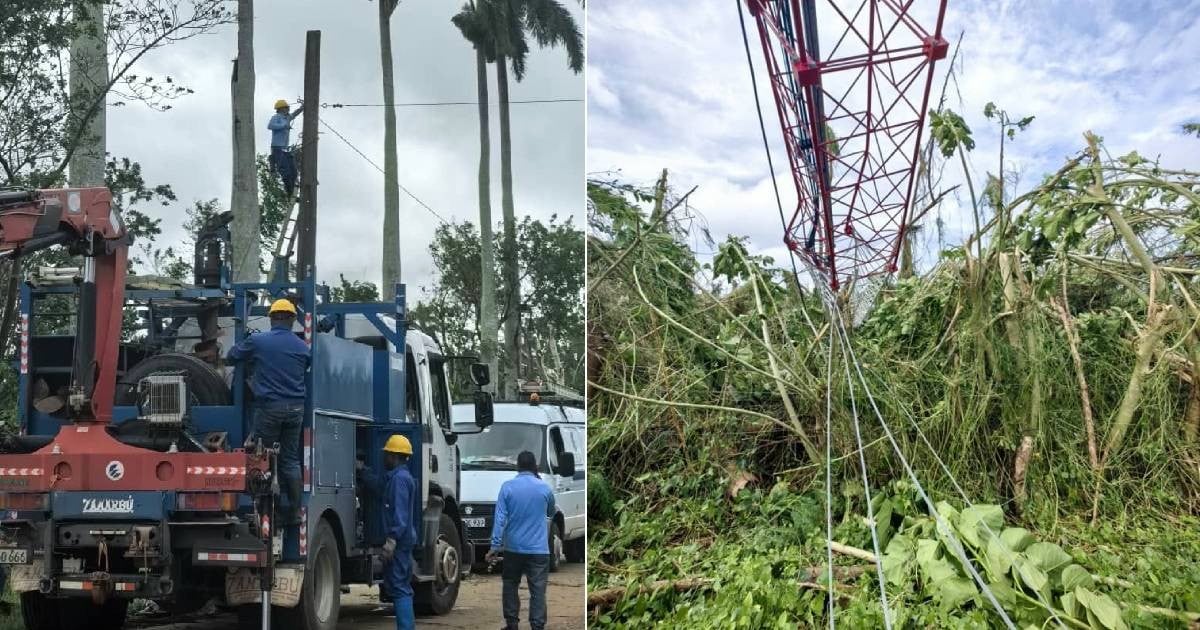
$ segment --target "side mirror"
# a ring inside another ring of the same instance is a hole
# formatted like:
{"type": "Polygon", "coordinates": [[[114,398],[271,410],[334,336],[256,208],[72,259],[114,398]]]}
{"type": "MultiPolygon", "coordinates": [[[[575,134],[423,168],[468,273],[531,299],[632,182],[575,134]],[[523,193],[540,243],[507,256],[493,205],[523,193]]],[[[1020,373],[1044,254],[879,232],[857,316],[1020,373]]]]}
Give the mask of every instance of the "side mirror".
{"type": "Polygon", "coordinates": [[[480,363],[472,363],[470,366],[470,376],[473,383],[478,387],[484,387],[490,383],[490,370],[488,364],[480,363]]]}
{"type": "MultiPolygon", "coordinates": [[[[492,396],[489,392],[481,391],[476,391],[474,396],[475,416],[475,425],[481,429],[487,428],[492,425],[494,421],[494,413],[492,396]]],[[[486,376],[486,365],[484,371],[486,376]]]]}
{"type": "Polygon", "coordinates": [[[570,452],[565,452],[558,455],[559,464],[555,473],[560,476],[567,477],[573,477],[576,472],[576,468],[574,454],[570,452]]]}

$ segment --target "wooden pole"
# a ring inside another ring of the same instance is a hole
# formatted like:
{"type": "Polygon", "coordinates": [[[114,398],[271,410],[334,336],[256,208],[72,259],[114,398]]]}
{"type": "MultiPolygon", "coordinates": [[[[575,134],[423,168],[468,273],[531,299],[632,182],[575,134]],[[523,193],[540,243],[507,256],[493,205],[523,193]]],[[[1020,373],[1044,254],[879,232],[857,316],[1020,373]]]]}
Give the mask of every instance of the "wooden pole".
{"type": "Polygon", "coordinates": [[[306,280],[314,274],[317,221],[317,192],[319,116],[320,106],[320,30],[309,30],[306,35],[306,48],[304,78],[304,106],[302,133],[302,165],[299,215],[297,228],[299,232],[297,268],[297,280],[306,280]]]}

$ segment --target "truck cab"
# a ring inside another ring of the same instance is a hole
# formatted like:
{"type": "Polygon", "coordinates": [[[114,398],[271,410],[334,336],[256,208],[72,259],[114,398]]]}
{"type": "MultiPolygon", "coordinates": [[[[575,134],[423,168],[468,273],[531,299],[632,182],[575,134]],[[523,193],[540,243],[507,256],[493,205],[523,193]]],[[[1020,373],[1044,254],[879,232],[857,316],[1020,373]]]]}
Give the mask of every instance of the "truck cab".
{"type": "Polygon", "coordinates": [[[473,424],[473,405],[461,404],[454,406],[455,426],[464,433],[459,440],[462,474],[462,513],[468,541],[475,547],[474,563],[479,564],[490,545],[496,499],[502,484],[516,475],[517,455],[522,451],[530,451],[538,457],[541,477],[554,491],[556,512],[548,527],[548,546],[551,552],[551,571],[556,571],[562,561],[581,562],[585,559],[586,533],[586,414],[581,407],[582,401],[567,401],[527,394],[524,400],[494,404],[494,424],[475,434],[467,434],[473,424]]]}

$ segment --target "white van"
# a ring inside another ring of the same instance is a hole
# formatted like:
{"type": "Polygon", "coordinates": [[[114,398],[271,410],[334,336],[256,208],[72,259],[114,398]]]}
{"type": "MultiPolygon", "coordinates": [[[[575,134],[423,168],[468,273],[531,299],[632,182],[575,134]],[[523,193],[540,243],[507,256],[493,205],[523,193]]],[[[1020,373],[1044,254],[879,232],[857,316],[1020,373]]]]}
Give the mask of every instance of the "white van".
{"type": "MultiPolygon", "coordinates": [[[[586,498],[586,416],[583,409],[550,403],[498,402],[494,404],[494,423],[481,433],[459,435],[457,443],[460,455],[462,520],[469,539],[475,544],[477,563],[489,548],[496,499],[502,484],[515,476],[517,456],[523,450],[538,455],[541,478],[554,490],[557,511],[550,529],[551,571],[557,570],[560,561],[582,562],[585,558],[586,498]],[[564,466],[573,463],[569,470],[564,466]]],[[[474,426],[474,404],[453,405],[452,415],[456,429],[471,430],[474,426]]]]}

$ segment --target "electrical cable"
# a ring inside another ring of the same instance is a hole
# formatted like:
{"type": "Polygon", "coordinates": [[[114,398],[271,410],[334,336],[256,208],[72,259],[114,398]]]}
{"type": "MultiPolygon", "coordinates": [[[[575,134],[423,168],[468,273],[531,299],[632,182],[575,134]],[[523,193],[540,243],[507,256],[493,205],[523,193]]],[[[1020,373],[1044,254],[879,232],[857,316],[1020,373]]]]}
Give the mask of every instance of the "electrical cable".
{"type": "MultiPolygon", "coordinates": [[[[826,415],[825,436],[826,446],[825,481],[826,543],[828,575],[828,606],[829,626],[830,630],[834,630],[836,598],[834,588],[832,539],[833,535],[832,512],[832,378],[826,383],[826,415]]],[[[831,375],[832,369],[833,343],[830,339],[827,357],[827,365],[826,376],[831,375]]]]}
{"type": "MultiPolygon", "coordinates": [[[[417,102],[395,103],[391,106],[397,108],[418,107],[479,105],[478,101],[443,101],[439,102],[417,102]]],[[[543,98],[541,99],[509,100],[507,104],[539,104],[582,102],[586,99],[578,98],[543,98]]],[[[322,103],[321,108],[349,108],[372,107],[387,107],[387,104],[354,104],[332,103],[322,103]]]]}
{"type": "Polygon", "coordinates": [[[835,327],[844,355],[848,358],[847,371],[852,362],[873,410],[880,424],[906,472],[938,526],[940,532],[944,533],[951,550],[970,574],[988,600],[1010,630],[1016,630],[1016,626],[998,601],[988,585],[967,556],[965,550],[950,526],[938,511],[900,448],[890,428],[884,419],[872,394],[851,346],[848,332],[836,306],[829,284],[825,283],[822,293],[828,297],[827,304],[830,320],[835,327]]]}
{"type": "MultiPolygon", "coordinates": [[[[384,169],[376,163],[327,122],[323,118],[318,121],[328,129],[361,157],[374,167],[381,173],[385,173],[384,169]]],[[[436,218],[443,224],[448,224],[449,222],[427,204],[419,198],[403,185],[398,183],[399,188],[436,218]]]]}

